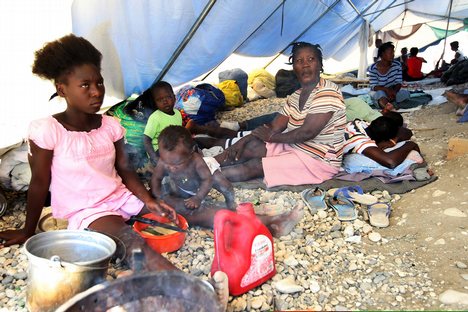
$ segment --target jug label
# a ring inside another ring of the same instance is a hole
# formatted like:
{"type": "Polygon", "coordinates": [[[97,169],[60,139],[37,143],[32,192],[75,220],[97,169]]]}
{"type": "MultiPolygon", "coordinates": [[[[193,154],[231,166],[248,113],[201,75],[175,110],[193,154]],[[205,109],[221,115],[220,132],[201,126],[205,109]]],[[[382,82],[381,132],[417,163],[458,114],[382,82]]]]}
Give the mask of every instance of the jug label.
{"type": "Polygon", "coordinates": [[[252,244],[251,253],[251,263],[249,269],[244,276],[241,281],[240,286],[245,287],[255,282],[264,277],[270,273],[274,270],[274,266],[273,253],[272,243],[268,237],[264,235],[257,235],[254,239],[252,244]]]}

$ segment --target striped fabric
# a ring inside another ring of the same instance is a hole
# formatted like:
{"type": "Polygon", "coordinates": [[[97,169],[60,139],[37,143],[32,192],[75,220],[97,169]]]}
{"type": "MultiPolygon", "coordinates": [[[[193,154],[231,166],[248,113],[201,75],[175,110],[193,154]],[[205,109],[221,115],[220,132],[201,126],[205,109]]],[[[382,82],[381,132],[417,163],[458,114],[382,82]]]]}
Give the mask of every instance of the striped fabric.
{"type": "Polygon", "coordinates": [[[365,130],[370,124],[366,122],[358,119],[350,122],[346,125],[345,131],[345,135],[344,154],[349,153],[356,153],[361,154],[368,147],[377,147],[376,143],[372,140],[370,138],[367,134],[365,130]]]}
{"type": "Polygon", "coordinates": [[[390,68],[387,73],[383,74],[380,73],[377,68],[377,62],[370,66],[368,74],[369,78],[369,82],[371,90],[376,86],[390,87],[391,86],[402,83],[402,67],[400,62],[393,60],[390,68]]]}
{"type": "Polygon", "coordinates": [[[291,146],[299,149],[317,159],[324,160],[333,166],[340,167],[343,153],[344,137],[344,130],[346,123],[345,106],[341,92],[337,85],[321,78],[320,81],[310,95],[302,111],[299,110],[299,97],[302,89],[298,90],[289,97],[281,112],[284,116],[289,116],[287,131],[291,131],[302,126],[307,115],[310,114],[315,114],[333,112],[333,116],[318,135],[314,138],[302,143],[291,144],[291,146]]]}

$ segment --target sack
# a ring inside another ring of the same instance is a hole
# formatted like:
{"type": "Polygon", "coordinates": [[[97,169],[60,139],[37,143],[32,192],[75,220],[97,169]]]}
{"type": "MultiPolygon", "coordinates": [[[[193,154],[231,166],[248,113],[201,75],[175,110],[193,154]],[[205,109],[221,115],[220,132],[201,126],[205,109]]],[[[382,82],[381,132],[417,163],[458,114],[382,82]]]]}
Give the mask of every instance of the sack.
{"type": "Polygon", "coordinates": [[[136,101],[126,100],[112,106],[105,114],[115,117],[120,123],[125,130],[125,135],[126,143],[132,145],[138,150],[144,152],[143,135],[147,120],[139,120],[135,119],[130,115],[126,113],[126,107],[136,101]]]}
{"type": "Polygon", "coordinates": [[[295,74],[292,70],[287,70],[281,69],[275,74],[276,85],[275,89],[277,97],[284,98],[293,93],[300,88],[300,84],[295,74]]]}
{"type": "Polygon", "coordinates": [[[215,121],[215,116],[216,112],[224,107],[225,103],[225,97],[223,92],[219,89],[207,83],[203,83],[196,86],[197,87],[189,86],[185,87],[179,90],[176,95],[176,101],[175,108],[184,111],[190,119],[194,120],[198,125],[203,125],[211,121],[215,121]]]}
{"type": "Polygon", "coordinates": [[[256,93],[265,98],[275,97],[275,79],[273,75],[272,75],[264,69],[259,69],[251,72],[248,78],[248,83],[256,93]]]}
{"type": "Polygon", "coordinates": [[[235,69],[227,70],[223,71],[219,73],[218,77],[220,83],[226,80],[234,80],[236,81],[245,102],[248,98],[247,88],[248,84],[248,76],[246,72],[241,69],[237,68],[233,68],[235,69]]]}
{"type": "Polygon", "coordinates": [[[235,80],[225,80],[218,85],[219,89],[224,93],[225,99],[225,105],[231,107],[238,107],[242,105],[243,103],[243,97],[241,93],[238,85],[235,80]]]}

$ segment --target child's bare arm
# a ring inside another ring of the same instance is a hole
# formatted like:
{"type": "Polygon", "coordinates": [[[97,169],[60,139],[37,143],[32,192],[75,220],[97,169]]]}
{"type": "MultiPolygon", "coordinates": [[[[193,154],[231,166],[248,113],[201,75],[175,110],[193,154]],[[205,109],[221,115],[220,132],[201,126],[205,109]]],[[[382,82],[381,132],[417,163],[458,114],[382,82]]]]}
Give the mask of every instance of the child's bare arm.
{"type": "Polygon", "coordinates": [[[195,153],[193,158],[195,170],[200,180],[200,183],[197,194],[190,198],[184,201],[187,208],[194,209],[199,207],[202,201],[207,195],[211,189],[213,184],[213,179],[210,170],[201,156],[195,153]]]}
{"type": "Polygon", "coordinates": [[[162,180],[164,176],[164,166],[162,162],[160,162],[162,161],[158,162],[153,172],[151,180],[151,189],[153,196],[157,197],[161,197],[161,192],[162,180]]]}
{"type": "Polygon", "coordinates": [[[153,147],[152,143],[152,139],[146,135],[143,135],[143,141],[146,153],[147,153],[150,158],[151,162],[155,165],[157,162],[158,161],[158,157],[153,147]]]}

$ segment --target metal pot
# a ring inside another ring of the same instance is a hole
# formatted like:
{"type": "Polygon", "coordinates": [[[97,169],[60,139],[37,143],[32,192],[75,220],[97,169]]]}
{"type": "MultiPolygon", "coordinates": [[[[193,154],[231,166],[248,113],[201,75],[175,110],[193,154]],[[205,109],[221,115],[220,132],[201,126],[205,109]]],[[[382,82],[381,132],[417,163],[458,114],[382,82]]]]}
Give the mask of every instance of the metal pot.
{"type": "Polygon", "coordinates": [[[40,233],[28,239],[24,246],[25,252],[29,259],[27,294],[27,307],[29,311],[38,312],[53,311],[64,302],[75,295],[105,280],[109,262],[116,249],[114,240],[100,233],[85,231],[59,230],[40,233]]]}
{"type": "Polygon", "coordinates": [[[75,296],[58,308],[55,312],[76,312],[80,311],[91,312],[101,312],[110,310],[115,311],[137,311],[142,312],[165,311],[169,312],[174,311],[180,312],[184,311],[211,312],[218,312],[223,310],[217,300],[216,295],[212,287],[205,282],[188,274],[178,271],[159,271],[157,272],[146,272],[126,277],[120,278],[110,282],[106,282],[95,286],[82,293],[75,296]]]}

